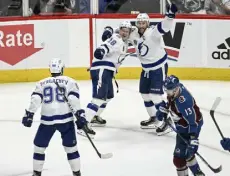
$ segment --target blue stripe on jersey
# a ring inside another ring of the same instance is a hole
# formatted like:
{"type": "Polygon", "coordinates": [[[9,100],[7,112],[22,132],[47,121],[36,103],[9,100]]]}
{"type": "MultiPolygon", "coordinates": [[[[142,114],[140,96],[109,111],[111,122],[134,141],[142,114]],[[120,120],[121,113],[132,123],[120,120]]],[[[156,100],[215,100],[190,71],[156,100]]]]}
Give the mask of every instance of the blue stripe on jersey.
{"type": "Polygon", "coordinates": [[[35,92],[34,91],[31,95],[31,96],[36,95],[40,96],[41,99],[43,99],[43,95],[39,93],[35,92]]]}
{"type": "Polygon", "coordinates": [[[73,95],[77,97],[77,98],[81,97],[79,95],[79,93],[71,91],[72,92],[69,92],[68,96],[73,95]]]}
{"type": "Polygon", "coordinates": [[[95,61],[97,62],[93,62],[91,67],[104,66],[112,67],[115,68],[115,67],[114,63],[107,61],[95,61]]]}
{"type": "Polygon", "coordinates": [[[72,113],[68,113],[68,114],[61,115],[47,116],[42,115],[41,118],[41,120],[47,121],[62,120],[72,117],[73,117],[73,114],[72,113]]]}
{"type": "Polygon", "coordinates": [[[158,31],[162,34],[163,34],[167,33],[163,30],[162,26],[162,23],[160,21],[157,25],[157,27],[158,31]]]}
{"type": "Polygon", "coordinates": [[[165,54],[163,58],[162,58],[156,62],[148,64],[143,64],[142,62],[142,67],[145,68],[150,68],[155,67],[161,64],[166,61],[167,57],[167,54],[165,54]]]}
{"type": "Polygon", "coordinates": [[[103,46],[107,49],[107,53],[109,53],[110,50],[109,49],[107,45],[105,44],[100,45],[103,46]]]}

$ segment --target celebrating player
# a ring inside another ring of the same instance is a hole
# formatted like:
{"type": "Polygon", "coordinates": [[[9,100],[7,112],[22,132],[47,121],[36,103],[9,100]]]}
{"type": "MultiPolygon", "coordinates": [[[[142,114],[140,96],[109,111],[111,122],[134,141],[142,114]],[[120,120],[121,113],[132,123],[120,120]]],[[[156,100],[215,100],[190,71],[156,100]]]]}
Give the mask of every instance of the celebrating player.
{"type": "MultiPolygon", "coordinates": [[[[119,34],[113,34],[111,38],[108,39],[104,42],[95,50],[94,55],[95,58],[93,60],[90,71],[92,81],[93,93],[93,98],[91,102],[87,106],[86,113],[86,117],[89,122],[90,120],[92,124],[98,124],[105,125],[107,121],[96,116],[99,109],[103,109],[106,105],[114,96],[112,80],[122,62],[127,51],[128,45],[127,40],[129,37],[131,30],[131,25],[129,21],[125,21],[120,24],[119,29],[119,34]]],[[[95,135],[95,132],[91,129],[87,132],[91,135],[95,135]]]]}
{"type": "Polygon", "coordinates": [[[51,139],[57,129],[61,134],[62,139],[62,143],[67,154],[68,161],[73,172],[73,176],[81,176],[80,169],[80,157],[78,151],[76,138],[75,131],[74,119],[73,115],[68,106],[65,102],[62,94],[57,87],[58,86],[54,83],[58,83],[63,90],[65,95],[75,111],[75,116],[79,117],[79,120],[76,121],[77,126],[80,130],[87,123],[84,110],[80,108],[79,91],[76,81],[66,76],[63,76],[64,66],[63,62],[59,59],[55,59],[57,58],[51,60],[49,67],[51,75],[51,77],[46,78],[38,82],[34,91],[31,96],[31,101],[28,109],[24,110],[26,111],[22,121],[23,125],[27,127],[31,127],[33,120],[34,113],[35,113],[41,104],[41,123],[37,131],[34,141],[33,171],[33,176],[41,176],[42,171],[45,160],[45,150],[48,146],[51,139]]]}
{"type": "Polygon", "coordinates": [[[177,169],[178,176],[188,176],[188,167],[195,176],[204,176],[204,173],[200,169],[199,165],[196,159],[195,154],[197,152],[199,145],[199,139],[198,139],[203,123],[203,118],[198,106],[196,104],[195,100],[188,90],[180,83],[178,78],[172,75],[166,78],[164,82],[164,87],[166,91],[168,98],[168,105],[164,102],[158,105],[157,118],[160,120],[167,119],[169,111],[169,109],[178,117],[178,121],[175,123],[177,131],[176,142],[176,146],[174,152],[174,157],[173,162],[177,169]]]}
{"type": "MultiPolygon", "coordinates": [[[[161,123],[157,120],[156,115],[157,110],[155,106],[163,101],[163,93],[164,95],[163,86],[163,82],[166,76],[168,71],[167,58],[167,54],[163,47],[161,43],[162,35],[166,34],[171,29],[177,10],[176,5],[172,4],[167,7],[166,18],[161,22],[160,22],[155,26],[150,26],[149,16],[145,13],[141,13],[137,16],[136,21],[136,27],[132,27],[132,31],[130,35],[129,39],[133,44],[136,48],[137,54],[141,62],[142,68],[141,76],[140,80],[139,91],[141,94],[144,101],[145,106],[150,117],[148,120],[143,121],[140,123],[142,128],[157,128],[156,132],[158,135],[162,135],[171,131],[168,127],[166,123],[161,123]]],[[[103,41],[104,40],[112,35],[113,29],[110,27],[106,27],[102,37],[103,41]]]]}

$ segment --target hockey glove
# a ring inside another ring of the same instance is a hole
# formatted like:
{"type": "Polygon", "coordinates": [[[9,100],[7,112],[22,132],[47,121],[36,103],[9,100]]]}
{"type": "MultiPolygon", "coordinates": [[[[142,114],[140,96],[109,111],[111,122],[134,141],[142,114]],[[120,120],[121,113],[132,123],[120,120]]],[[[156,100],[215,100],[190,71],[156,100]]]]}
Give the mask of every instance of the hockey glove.
{"type": "Polygon", "coordinates": [[[199,141],[193,134],[190,138],[188,147],[187,148],[188,157],[192,157],[197,151],[199,146],[199,141]]]}
{"type": "Polygon", "coordinates": [[[166,9],[166,14],[165,15],[170,18],[175,18],[176,13],[178,10],[175,4],[170,4],[172,5],[168,5],[166,9]]]}
{"type": "Polygon", "coordinates": [[[105,52],[105,50],[101,48],[99,48],[95,50],[94,55],[95,58],[101,60],[103,59],[105,52]]]}
{"type": "Polygon", "coordinates": [[[75,115],[77,118],[76,124],[78,129],[82,129],[84,126],[85,124],[86,126],[87,122],[85,118],[85,110],[81,109],[79,110],[75,113],[75,115]]]}
{"type": "Polygon", "coordinates": [[[156,116],[159,121],[161,121],[167,119],[167,118],[169,111],[167,107],[167,105],[164,101],[156,105],[157,113],[156,111],[156,116]]]}
{"type": "Polygon", "coordinates": [[[109,26],[107,26],[107,28],[106,26],[102,35],[102,40],[103,42],[112,36],[113,32],[113,28],[109,26]]]}
{"type": "Polygon", "coordinates": [[[26,127],[31,127],[32,125],[34,113],[30,112],[26,110],[25,109],[25,114],[22,120],[22,124],[26,127]]]}
{"type": "Polygon", "coordinates": [[[221,145],[222,146],[224,150],[226,150],[230,151],[230,138],[225,138],[220,141],[221,145]]]}

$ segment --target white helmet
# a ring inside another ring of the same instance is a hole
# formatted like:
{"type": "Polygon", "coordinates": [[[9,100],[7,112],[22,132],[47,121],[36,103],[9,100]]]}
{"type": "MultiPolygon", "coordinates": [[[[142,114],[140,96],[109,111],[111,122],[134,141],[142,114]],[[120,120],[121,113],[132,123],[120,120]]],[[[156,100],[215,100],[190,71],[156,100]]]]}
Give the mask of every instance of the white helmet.
{"type": "Polygon", "coordinates": [[[149,26],[149,19],[150,19],[147,13],[142,13],[138,14],[138,16],[136,18],[136,26],[138,22],[141,21],[146,21],[149,26]]]}
{"type": "Polygon", "coordinates": [[[127,28],[131,30],[132,28],[132,26],[130,22],[128,21],[123,21],[121,24],[120,22],[119,29],[123,28],[127,28]]]}
{"type": "Polygon", "coordinates": [[[49,67],[51,74],[54,73],[63,73],[64,64],[61,59],[57,58],[53,58],[53,60],[52,58],[49,64],[49,67]]]}

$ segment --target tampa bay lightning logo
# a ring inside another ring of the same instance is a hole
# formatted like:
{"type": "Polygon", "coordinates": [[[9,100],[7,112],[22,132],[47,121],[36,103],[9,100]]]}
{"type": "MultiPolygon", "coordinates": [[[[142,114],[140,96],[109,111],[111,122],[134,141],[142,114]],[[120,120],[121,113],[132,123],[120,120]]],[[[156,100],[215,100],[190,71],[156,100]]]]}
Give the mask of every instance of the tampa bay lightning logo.
{"type": "Polygon", "coordinates": [[[138,49],[139,55],[143,57],[146,56],[149,51],[149,47],[145,44],[142,42],[138,44],[138,49]]]}

